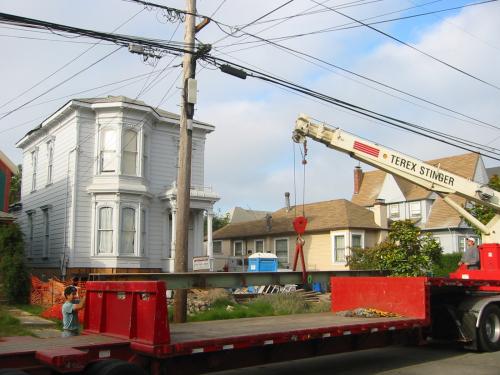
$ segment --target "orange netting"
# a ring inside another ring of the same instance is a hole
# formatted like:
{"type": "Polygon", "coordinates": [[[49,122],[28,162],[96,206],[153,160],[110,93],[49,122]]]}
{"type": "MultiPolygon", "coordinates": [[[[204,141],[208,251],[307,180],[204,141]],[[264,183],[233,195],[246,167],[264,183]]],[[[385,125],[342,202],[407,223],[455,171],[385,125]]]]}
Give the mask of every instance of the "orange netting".
{"type": "MultiPolygon", "coordinates": [[[[47,282],[41,281],[37,276],[31,276],[31,290],[30,303],[36,305],[40,305],[49,307],[42,313],[42,317],[51,318],[62,319],[62,313],[61,311],[62,305],[65,301],[64,290],[67,286],[72,285],[71,281],[64,282],[55,277],[51,278],[47,282]]],[[[78,293],[80,298],[84,297],[86,291],[84,282],[78,282],[78,293]]],[[[79,320],[83,322],[83,310],[79,310],[79,320]]]]}

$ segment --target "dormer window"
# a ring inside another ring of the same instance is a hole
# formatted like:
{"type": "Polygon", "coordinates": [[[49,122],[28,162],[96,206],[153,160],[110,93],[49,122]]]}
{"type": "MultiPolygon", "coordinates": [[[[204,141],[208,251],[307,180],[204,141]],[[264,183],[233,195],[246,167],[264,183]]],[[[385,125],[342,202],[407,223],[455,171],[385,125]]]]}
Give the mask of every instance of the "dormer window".
{"type": "Polygon", "coordinates": [[[101,131],[100,148],[100,172],[116,172],[116,131],[113,129],[104,129],[101,131]]]}
{"type": "Polygon", "coordinates": [[[395,203],[397,204],[393,204],[389,205],[390,217],[392,219],[396,219],[400,217],[400,211],[399,204],[395,203]]]}
{"type": "Polygon", "coordinates": [[[123,148],[122,161],[122,173],[126,175],[137,175],[137,157],[138,153],[137,140],[137,132],[130,130],[126,130],[123,134],[123,143],[122,150],[123,148]]]}
{"type": "Polygon", "coordinates": [[[421,203],[417,201],[418,202],[410,202],[410,217],[413,218],[420,218],[421,216],[421,203]]]}

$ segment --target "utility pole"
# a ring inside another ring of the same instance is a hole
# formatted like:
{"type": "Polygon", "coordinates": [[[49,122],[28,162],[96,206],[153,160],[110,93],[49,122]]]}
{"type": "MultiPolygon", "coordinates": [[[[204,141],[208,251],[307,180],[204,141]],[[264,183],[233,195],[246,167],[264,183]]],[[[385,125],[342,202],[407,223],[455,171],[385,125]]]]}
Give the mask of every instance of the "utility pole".
{"type": "MultiPolygon", "coordinates": [[[[185,21],[185,34],[184,38],[185,48],[193,53],[185,53],[183,59],[183,88],[181,98],[181,104],[179,148],[178,164],[177,193],[176,241],[175,246],[174,272],[187,272],[188,268],[188,233],[190,213],[191,158],[192,150],[192,135],[194,108],[194,103],[190,103],[189,96],[196,94],[188,91],[197,89],[189,84],[195,76],[196,67],[195,48],[195,37],[196,27],[195,23],[196,5],[196,0],[186,0],[187,10],[185,21]]],[[[175,291],[174,300],[174,322],[181,323],[186,321],[187,313],[187,290],[183,289],[179,289],[175,291]]]]}

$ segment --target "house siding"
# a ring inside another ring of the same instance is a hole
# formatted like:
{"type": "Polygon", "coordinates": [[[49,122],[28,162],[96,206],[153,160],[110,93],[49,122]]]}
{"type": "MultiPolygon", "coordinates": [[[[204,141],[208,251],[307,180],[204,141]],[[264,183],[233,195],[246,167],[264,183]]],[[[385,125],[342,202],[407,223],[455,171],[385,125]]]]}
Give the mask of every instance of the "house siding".
{"type": "MultiPolygon", "coordinates": [[[[304,237],[305,242],[304,247],[304,252],[306,264],[308,269],[321,271],[334,269],[331,260],[331,242],[330,233],[320,233],[322,234],[306,235],[304,237]]],[[[293,258],[294,254],[292,254],[292,262],[293,258]]]]}
{"type": "Polygon", "coordinates": [[[79,150],[76,163],[76,186],[74,187],[75,195],[74,205],[71,216],[75,219],[75,224],[72,228],[73,234],[71,237],[72,248],[70,252],[72,256],[69,266],[73,267],[91,267],[90,257],[91,251],[91,244],[89,235],[92,231],[92,211],[91,196],[87,190],[92,181],[92,177],[96,169],[96,144],[97,134],[96,121],[94,112],[88,109],[83,109],[79,110],[78,127],[79,150]]]}
{"type": "Polygon", "coordinates": [[[24,233],[28,233],[27,211],[33,211],[33,242],[28,244],[29,252],[28,265],[32,267],[54,267],[59,268],[67,239],[67,231],[71,223],[68,218],[68,209],[71,199],[72,170],[67,168],[70,161],[76,144],[76,117],[72,115],[64,118],[59,125],[54,128],[47,134],[28,146],[23,153],[23,177],[21,189],[21,197],[23,205],[23,211],[19,216],[19,222],[24,233]],[[50,232],[48,252],[46,258],[43,253],[44,233],[44,217],[41,207],[48,207],[50,232]],[[52,177],[52,183],[48,185],[48,164],[47,143],[50,139],[53,143],[54,147],[52,177]],[[36,191],[32,191],[32,183],[33,169],[31,163],[31,153],[37,149],[36,191]]]}

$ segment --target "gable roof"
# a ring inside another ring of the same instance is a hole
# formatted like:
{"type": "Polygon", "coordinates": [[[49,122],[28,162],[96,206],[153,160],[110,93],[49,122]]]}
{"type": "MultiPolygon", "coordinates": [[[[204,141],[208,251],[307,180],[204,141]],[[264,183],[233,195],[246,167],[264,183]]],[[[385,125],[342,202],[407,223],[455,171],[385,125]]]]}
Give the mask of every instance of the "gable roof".
{"type": "MultiPolygon", "coordinates": [[[[438,197],[433,204],[430,211],[427,221],[423,226],[422,229],[431,229],[454,228],[458,228],[462,220],[461,216],[450,206],[445,202],[442,198],[438,197]]],[[[450,195],[451,199],[463,207],[466,203],[466,199],[455,195],[450,195]]]]}
{"type": "Polygon", "coordinates": [[[13,175],[14,174],[18,173],[18,168],[1,150],[0,152],[0,161],[8,168],[9,168],[13,175]]]}
{"type": "MultiPolygon", "coordinates": [[[[451,172],[455,174],[469,179],[473,179],[475,174],[476,168],[479,161],[479,154],[473,153],[467,153],[465,154],[426,161],[426,163],[436,166],[440,166],[441,169],[451,172]]],[[[387,173],[383,171],[377,170],[363,173],[360,189],[358,194],[353,194],[352,198],[352,202],[362,206],[372,206],[380,193],[387,173]]],[[[431,193],[430,191],[414,184],[398,176],[394,176],[395,180],[404,196],[407,201],[412,201],[426,199],[431,193]]]]}
{"type": "MultiPolygon", "coordinates": [[[[304,206],[304,212],[308,222],[306,232],[312,232],[325,231],[348,228],[381,229],[375,222],[371,211],[344,199],[339,199],[308,204],[304,206]]],[[[266,218],[244,222],[236,223],[231,223],[213,233],[213,240],[222,239],[239,238],[283,234],[291,234],[295,233],[292,222],[296,215],[294,206],[289,210],[283,208],[272,213],[270,229],[268,226],[266,218]]],[[[302,206],[296,206],[298,216],[302,214],[302,206]]]]}
{"type": "Polygon", "coordinates": [[[231,223],[242,222],[261,219],[265,217],[266,215],[272,213],[269,211],[260,211],[248,209],[240,208],[242,207],[235,206],[230,210],[229,215],[231,223]]]}

